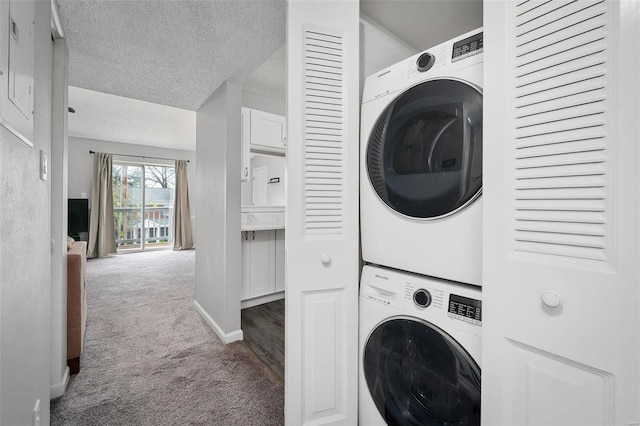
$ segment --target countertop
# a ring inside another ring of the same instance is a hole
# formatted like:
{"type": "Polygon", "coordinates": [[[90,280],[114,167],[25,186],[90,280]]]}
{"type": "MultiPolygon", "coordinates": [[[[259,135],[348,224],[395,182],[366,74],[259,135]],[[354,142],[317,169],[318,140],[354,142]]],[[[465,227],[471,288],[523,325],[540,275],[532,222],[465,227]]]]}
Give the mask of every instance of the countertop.
{"type": "Polygon", "coordinates": [[[270,230],[285,229],[284,216],[284,206],[262,206],[258,207],[254,206],[242,206],[241,219],[241,231],[265,231],[270,230]]]}
{"type": "Polygon", "coordinates": [[[258,206],[248,205],[245,205],[241,206],[241,213],[271,212],[284,212],[286,207],[282,206],[258,206]]]}
{"type": "Polygon", "coordinates": [[[244,224],[244,222],[241,226],[241,231],[263,231],[270,230],[285,229],[285,225],[273,224],[244,224]]]}

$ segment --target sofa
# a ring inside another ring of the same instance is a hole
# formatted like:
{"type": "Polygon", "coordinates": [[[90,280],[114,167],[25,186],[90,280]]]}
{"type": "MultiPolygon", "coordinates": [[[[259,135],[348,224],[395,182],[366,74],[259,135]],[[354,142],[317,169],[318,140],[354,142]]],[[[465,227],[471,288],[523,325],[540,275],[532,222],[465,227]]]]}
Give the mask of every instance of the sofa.
{"type": "Polygon", "coordinates": [[[85,330],[87,306],[86,297],[86,281],[85,277],[86,263],[87,241],[68,241],[67,262],[67,363],[71,374],[75,374],[79,372],[80,368],[80,356],[83,350],[83,343],[85,330]]]}

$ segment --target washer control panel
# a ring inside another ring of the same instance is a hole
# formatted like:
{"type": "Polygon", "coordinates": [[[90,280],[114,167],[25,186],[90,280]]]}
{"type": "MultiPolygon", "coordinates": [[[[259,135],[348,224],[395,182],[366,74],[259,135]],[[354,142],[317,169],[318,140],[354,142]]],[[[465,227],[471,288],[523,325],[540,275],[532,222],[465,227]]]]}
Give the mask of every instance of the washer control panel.
{"type": "Polygon", "coordinates": [[[482,306],[482,295],[479,287],[451,282],[434,278],[371,265],[365,265],[362,271],[362,278],[360,288],[360,303],[366,303],[368,308],[385,310],[387,316],[400,315],[414,316],[440,327],[445,327],[463,331],[477,336],[481,336],[482,306]]]}

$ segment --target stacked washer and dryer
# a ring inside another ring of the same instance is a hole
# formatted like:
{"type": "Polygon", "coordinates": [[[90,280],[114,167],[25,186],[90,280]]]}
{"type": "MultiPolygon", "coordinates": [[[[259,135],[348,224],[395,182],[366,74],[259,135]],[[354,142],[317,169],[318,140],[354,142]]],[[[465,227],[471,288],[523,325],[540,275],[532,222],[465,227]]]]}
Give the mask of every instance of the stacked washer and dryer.
{"type": "Polygon", "coordinates": [[[361,425],[480,425],[481,350],[482,208],[482,131],[483,31],[478,29],[432,48],[368,77],[365,82],[361,114],[361,193],[360,198],[363,268],[360,291],[360,363],[359,416],[361,425]]]}

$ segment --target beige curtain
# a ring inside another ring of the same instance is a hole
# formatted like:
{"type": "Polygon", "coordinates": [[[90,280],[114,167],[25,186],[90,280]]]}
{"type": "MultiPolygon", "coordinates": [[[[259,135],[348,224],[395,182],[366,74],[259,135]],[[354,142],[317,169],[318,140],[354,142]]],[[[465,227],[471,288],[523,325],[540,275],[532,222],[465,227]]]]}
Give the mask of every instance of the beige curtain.
{"type": "Polygon", "coordinates": [[[173,250],[185,250],[193,248],[193,242],[190,215],[187,172],[187,161],[181,160],[176,160],[175,165],[175,175],[176,179],[175,186],[174,213],[173,225],[174,233],[174,243],[173,250]]]}
{"type": "Polygon", "coordinates": [[[113,206],[112,169],[112,155],[103,153],[95,153],[94,172],[91,195],[91,212],[88,247],[88,258],[102,257],[116,253],[113,206]]]}

